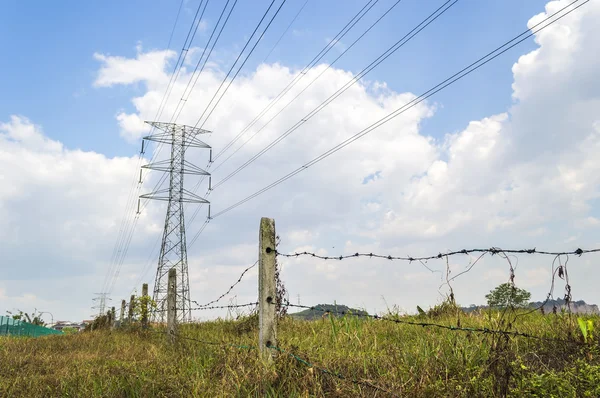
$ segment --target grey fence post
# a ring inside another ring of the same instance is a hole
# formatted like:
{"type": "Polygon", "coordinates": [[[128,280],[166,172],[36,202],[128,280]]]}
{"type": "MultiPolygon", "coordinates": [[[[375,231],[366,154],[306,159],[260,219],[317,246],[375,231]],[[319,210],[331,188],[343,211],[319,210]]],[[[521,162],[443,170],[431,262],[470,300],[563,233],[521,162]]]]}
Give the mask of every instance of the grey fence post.
{"type": "Polygon", "coordinates": [[[167,307],[167,330],[169,335],[172,342],[174,342],[177,327],[176,322],[177,318],[176,297],[177,286],[176,275],[176,268],[169,269],[168,278],[167,307]]]}
{"type": "Polygon", "coordinates": [[[126,308],[126,301],[124,300],[122,300],[121,305],[120,317],[119,326],[121,327],[123,326],[124,318],[125,320],[124,316],[126,308]]]}
{"type": "Polygon", "coordinates": [[[148,301],[146,297],[148,296],[148,284],[144,283],[142,287],[142,299],[141,303],[143,307],[141,310],[142,312],[142,317],[141,321],[142,323],[142,327],[145,328],[148,326],[148,301]]]}
{"type": "Polygon", "coordinates": [[[116,311],[114,306],[112,307],[111,308],[111,321],[110,325],[113,330],[116,326],[116,311]]]}
{"type": "Polygon", "coordinates": [[[129,304],[128,319],[128,323],[131,325],[133,321],[133,316],[135,299],[135,295],[131,295],[129,304]]]}
{"type": "Polygon", "coordinates": [[[276,346],[276,281],[275,275],[276,261],[276,244],[275,223],[273,219],[267,218],[262,218],[260,223],[259,240],[259,329],[259,349],[264,359],[271,360],[275,355],[275,351],[269,347],[276,346]]]}

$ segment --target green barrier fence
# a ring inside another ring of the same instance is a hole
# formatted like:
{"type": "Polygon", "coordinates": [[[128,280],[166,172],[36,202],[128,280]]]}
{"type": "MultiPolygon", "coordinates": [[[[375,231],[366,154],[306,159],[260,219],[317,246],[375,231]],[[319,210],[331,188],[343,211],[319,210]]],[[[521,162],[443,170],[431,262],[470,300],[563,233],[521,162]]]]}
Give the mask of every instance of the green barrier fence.
{"type": "Polygon", "coordinates": [[[58,334],[63,334],[63,332],[41,326],[35,325],[8,317],[0,316],[0,335],[21,336],[37,337],[58,334]]]}

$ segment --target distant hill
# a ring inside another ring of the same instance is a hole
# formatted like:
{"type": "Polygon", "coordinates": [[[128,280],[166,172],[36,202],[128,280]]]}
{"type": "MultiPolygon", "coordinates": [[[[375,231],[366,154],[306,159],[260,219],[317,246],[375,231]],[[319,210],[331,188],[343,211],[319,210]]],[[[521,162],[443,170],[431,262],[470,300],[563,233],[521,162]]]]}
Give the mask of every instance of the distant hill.
{"type": "MultiPolygon", "coordinates": [[[[332,312],[331,313],[331,316],[336,316],[335,312],[339,314],[339,313],[343,312],[347,314],[352,313],[352,314],[367,315],[368,313],[364,311],[350,308],[344,305],[319,304],[313,307],[332,312]]],[[[313,309],[315,310],[307,309],[300,312],[289,314],[292,317],[296,319],[307,320],[313,320],[320,319],[324,316],[324,311],[313,309]]]]}
{"type": "MultiPolygon", "coordinates": [[[[582,300],[577,301],[571,301],[570,308],[573,313],[588,314],[600,314],[600,310],[597,304],[588,304],[582,300]]],[[[566,301],[561,298],[554,300],[549,300],[543,307],[544,313],[551,313],[555,306],[559,312],[563,309],[567,310],[566,301]]],[[[462,310],[466,312],[471,312],[480,309],[489,308],[486,306],[475,306],[473,305],[469,307],[463,307],[462,310]]],[[[543,304],[542,300],[537,302],[529,302],[528,308],[534,309],[539,307],[543,304]]]]}

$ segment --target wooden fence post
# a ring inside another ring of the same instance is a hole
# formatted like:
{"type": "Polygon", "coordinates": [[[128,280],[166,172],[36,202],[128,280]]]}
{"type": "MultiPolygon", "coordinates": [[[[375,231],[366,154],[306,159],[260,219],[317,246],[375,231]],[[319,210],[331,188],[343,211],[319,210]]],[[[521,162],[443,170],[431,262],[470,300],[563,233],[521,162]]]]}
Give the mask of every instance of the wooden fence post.
{"type": "Polygon", "coordinates": [[[142,321],[142,327],[145,328],[148,326],[148,302],[147,298],[148,294],[148,284],[144,283],[142,287],[142,297],[141,302],[142,306],[141,310],[142,314],[141,323],[142,321]]]}
{"type": "Polygon", "coordinates": [[[135,295],[131,295],[129,304],[128,319],[128,323],[131,325],[133,321],[133,316],[135,299],[135,295]]]}
{"type": "Polygon", "coordinates": [[[167,307],[167,330],[171,340],[173,342],[175,341],[176,327],[177,316],[176,299],[177,284],[176,277],[176,268],[169,269],[168,278],[167,307]]]}
{"type": "Polygon", "coordinates": [[[268,347],[276,346],[276,280],[275,275],[276,261],[275,246],[276,242],[275,223],[273,219],[267,218],[261,218],[259,237],[259,349],[264,359],[271,360],[275,355],[275,351],[268,347]]]}
{"type": "Polygon", "coordinates": [[[124,300],[122,300],[121,305],[120,318],[119,322],[119,326],[121,327],[123,326],[124,318],[125,320],[124,316],[126,308],[126,301],[124,300]]]}

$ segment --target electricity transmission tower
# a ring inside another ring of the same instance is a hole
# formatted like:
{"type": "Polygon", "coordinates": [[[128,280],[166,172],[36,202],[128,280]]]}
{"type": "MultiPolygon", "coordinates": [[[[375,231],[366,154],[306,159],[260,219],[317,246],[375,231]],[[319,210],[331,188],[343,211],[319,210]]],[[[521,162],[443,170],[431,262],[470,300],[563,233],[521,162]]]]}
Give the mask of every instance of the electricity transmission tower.
{"type": "Polygon", "coordinates": [[[98,297],[94,298],[93,300],[94,302],[98,301],[100,302],[96,305],[91,308],[93,309],[97,309],[98,311],[98,316],[106,315],[106,301],[111,300],[108,296],[108,293],[102,292],[104,293],[95,293],[98,297]]]}
{"type": "Polygon", "coordinates": [[[153,299],[157,306],[152,315],[152,320],[162,322],[166,319],[167,301],[168,276],[169,270],[175,268],[177,273],[177,296],[176,301],[178,322],[187,322],[191,320],[189,283],[184,212],[183,203],[209,204],[209,202],[184,188],[184,175],[208,176],[210,189],[210,174],[185,160],[185,152],[189,147],[210,149],[210,156],[212,162],[212,151],[211,147],[197,138],[198,135],[209,133],[208,131],[193,127],[171,123],[155,122],[145,122],[156,128],[159,132],[146,136],[144,140],[153,141],[171,146],[171,154],[169,159],[148,164],[141,167],[165,172],[169,174],[169,187],[140,196],[140,198],[168,201],[164,228],[153,294],[153,299]]]}

